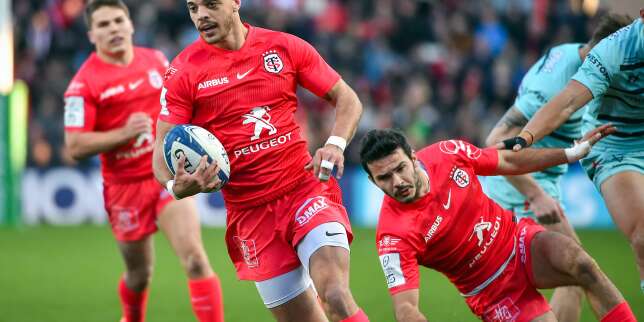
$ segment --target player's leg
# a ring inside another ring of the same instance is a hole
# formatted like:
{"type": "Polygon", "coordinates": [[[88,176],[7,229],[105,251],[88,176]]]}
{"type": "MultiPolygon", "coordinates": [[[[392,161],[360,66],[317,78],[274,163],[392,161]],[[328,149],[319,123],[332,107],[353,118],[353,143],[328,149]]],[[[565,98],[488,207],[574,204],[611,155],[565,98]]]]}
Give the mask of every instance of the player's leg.
{"type": "Polygon", "coordinates": [[[171,244],[181,263],[189,279],[188,284],[191,296],[191,301],[194,312],[200,322],[222,322],[224,317],[221,286],[218,277],[212,270],[203,246],[197,210],[192,197],[165,203],[158,218],[158,224],[171,244]]]}
{"type": "Polygon", "coordinates": [[[135,241],[118,241],[118,246],[125,264],[126,269],[120,282],[118,290],[122,306],[123,316],[123,322],[141,322],[145,320],[145,316],[147,300],[147,289],[152,275],[154,258],[153,243],[151,236],[147,235],[143,239],[135,241]]]}
{"type": "Polygon", "coordinates": [[[559,233],[545,231],[535,235],[530,242],[531,261],[534,283],[537,288],[552,288],[560,286],[577,285],[583,288],[595,313],[603,322],[622,321],[635,321],[633,314],[621,294],[614,285],[600,269],[594,260],[583,250],[579,244],[572,239],[559,233]]]}
{"type": "Polygon", "coordinates": [[[298,245],[298,255],[303,265],[307,268],[316,288],[318,295],[327,314],[332,321],[368,321],[367,315],[357,306],[349,288],[349,247],[348,234],[344,226],[336,221],[321,224],[309,231],[298,245]]]}
{"type": "Polygon", "coordinates": [[[616,225],[627,237],[634,252],[640,275],[640,285],[643,293],[644,291],[644,174],[633,171],[620,172],[606,179],[601,185],[601,192],[610,213],[616,225]]]}
{"type": "MultiPolygon", "coordinates": [[[[554,291],[550,300],[550,305],[557,321],[564,322],[574,322],[579,321],[581,310],[581,304],[584,294],[583,289],[575,286],[567,286],[563,287],[557,287],[554,291]]],[[[543,225],[548,231],[558,232],[567,236],[573,239],[578,243],[580,243],[579,239],[566,217],[564,216],[559,223],[543,225]]]]}

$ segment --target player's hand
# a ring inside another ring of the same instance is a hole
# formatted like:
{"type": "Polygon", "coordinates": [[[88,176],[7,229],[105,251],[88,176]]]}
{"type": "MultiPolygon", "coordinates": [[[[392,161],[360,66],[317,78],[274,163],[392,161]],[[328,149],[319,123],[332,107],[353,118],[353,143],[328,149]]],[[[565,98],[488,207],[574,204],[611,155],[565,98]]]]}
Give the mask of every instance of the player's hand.
{"type": "Polygon", "coordinates": [[[153,121],[151,117],[147,113],[141,112],[135,112],[130,115],[122,129],[126,138],[130,139],[138,136],[144,133],[152,133],[152,129],[153,121]]]}
{"type": "Polygon", "coordinates": [[[517,136],[507,139],[497,143],[494,147],[500,150],[508,150],[519,151],[524,148],[529,147],[533,142],[534,136],[527,131],[521,131],[517,136]]]}
{"type": "Polygon", "coordinates": [[[543,192],[534,197],[529,200],[529,208],[535,215],[537,220],[540,224],[547,225],[553,224],[561,222],[564,215],[563,210],[560,205],[558,201],[553,198],[549,195],[543,192]]]}
{"type": "Polygon", "coordinates": [[[339,179],[342,177],[344,169],[344,159],[343,150],[337,146],[332,144],[328,144],[323,147],[318,149],[315,153],[313,158],[305,167],[306,171],[313,169],[314,175],[322,181],[326,181],[330,178],[333,168],[337,166],[336,178],[339,179]]]}
{"type": "Polygon", "coordinates": [[[594,129],[586,133],[583,138],[579,141],[574,143],[573,147],[568,148],[564,150],[569,163],[570,162],[575,162],[585,157],[590,151],[592,146],[597,142],[603,138],[615,132],[616,128],[611,124],[605,124],[594,129]]]}
{"type": "Polygon", "coordinates": [[[201,192],[210,192],[218,190],[222,187],[223,183],[217,175],[219,168],[216,162],[208,165],[207,156],[202,157],[195,171],[191,174],[184,169],[185,163],[185,155],[181,155],[177,164],[177,169],[174,178],[174,182],[173,191],[178,198],[183,198],[197,194],[201,192]]]}

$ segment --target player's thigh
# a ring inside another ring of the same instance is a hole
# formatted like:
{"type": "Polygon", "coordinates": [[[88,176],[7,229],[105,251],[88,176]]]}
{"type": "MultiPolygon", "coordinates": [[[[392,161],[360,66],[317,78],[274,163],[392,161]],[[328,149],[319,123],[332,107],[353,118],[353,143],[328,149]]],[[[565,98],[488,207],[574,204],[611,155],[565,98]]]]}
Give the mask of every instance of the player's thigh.
{"type": "Polygon", "coordinates": [[[282,322],[326,322],[328,321],[318,301],[316,294],[313,289],[310,287],[289,301],[276,307],[270,308],[271,313],[273,314],[277,321],[282,322]]]}
{"type": "Polygon", "coordinates": [[[557,322],[557,319],[555,315],[552,311],[548,311],[542,315],[531,320],[531,322],[557,322]]]}
{"type": "Polygon", "coordinates": [[[188,252],[199,252],[203,251],[199,219],[197,209],[193,198],[186,198],[179,200],[173,200],[167,203],[162,209],[158,218],[158,225],[177,253],[182,254],[188,252]]]}
{"type": "Polygon", "coordinates": [[[154,253],[153,240],[150,234],[139,240],[131,241],[117,241],[118,247],[128,271],[133,271],[150,270],[154,261],[154,253]]]}
{"type": "Polygon", "coordinates": [[[553,288],[558,286],[571,285],[576,285],[577,281],[574,274],[577,263],[581,260],[587,259],[588,255],[575,240],[559,233],[548,231],[544,231],[534,236],[530,246],[532,258],[532,268],[534,281],[536,288],[553,288]]]}
{"type": "Polygon", "coordinates": [[[634,231],[637,225],[644,225],[644,174],[634,171],[625,171],[614,174],[601,183],[601,192],[610,213],[617,227],[631,240],[634,231]]]}
{"type": "Polygon", "coordinates": [[[544,225],[542,226],[545,228],[549,231],[560,233],[569,237],[575,240],[576,242],[580,243],[579,237],[577,235],[572,226],[565,215],[564,213],[564,217],[560,219],[562,220],[560,222],[552,224],[544,225]]]}

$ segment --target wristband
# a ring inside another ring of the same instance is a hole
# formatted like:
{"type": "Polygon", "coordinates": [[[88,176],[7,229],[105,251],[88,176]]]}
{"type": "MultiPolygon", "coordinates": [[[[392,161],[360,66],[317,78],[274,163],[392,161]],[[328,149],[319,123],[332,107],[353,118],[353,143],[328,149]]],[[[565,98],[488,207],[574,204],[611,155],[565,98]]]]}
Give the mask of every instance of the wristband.
{"type": "Polygon", "coordinates": [[[530,145],[534,143],[534,134],[530,131],[526,129],[524,129],[520,132],[524,132],[530,135],[530,145]]]}
{"type": "Polygon", "coordinates": [[[581,143],[574,142],[576,143],[572,147],[564,149],[565,154],[568,161],[569,162],[573,162],[578,160],[582,158],[591,150],[591,146],[589,142],[590,141],[585,141],[581,143]]]}
{"type": "Polygon", "coordinates": [[[523,137],[517,136],[516,137],[510,138],[502,141],[503,145],[504,145],[503,149],[508,150],[512,150],[515,145],[520,145],[522,149],[528,146],[527,142],[523,137]]]}
{"type": "Polygon", "coordinates": [[[343,151],[345,150],[347,143],[347,141],[343,138],[339,136],[330,136],[326,142],[325,145],[332,144],[330,145],[334,145],[341,149],[343,151]]]}
{"type": "Polygon", "coordinates": [[[173,190],[174,182],[174,180],[169,180],[166,184],[166,189],[169,194],[173,197],[173,199],[177,200],[181,199],[177,197],[173,190]]]}

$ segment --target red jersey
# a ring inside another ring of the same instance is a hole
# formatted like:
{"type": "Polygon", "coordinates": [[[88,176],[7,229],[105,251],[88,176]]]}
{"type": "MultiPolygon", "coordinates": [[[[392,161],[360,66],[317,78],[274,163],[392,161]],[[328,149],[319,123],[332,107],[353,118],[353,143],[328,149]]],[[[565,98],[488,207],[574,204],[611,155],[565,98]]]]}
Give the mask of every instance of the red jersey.
{"type": "MultiPolygon", "coordinates": [[[[94,52],[83,64],[70,83],[65,93],[65,132],[78,132],[107,131],[124,126],[129,116],[135,112],[145,112],[155,121],[159,113],[159,99],[163,82],[162,76],[168,65],[166,57],[159,50],[135,47],[133,61],[127,66],[119,66],[104,62],[94,52]]],[[[106,183],[118,183],[129,182],[152,176],[152,156],[155,125],[152,133],[144,134],[117,148],[100,154],[103,178],[106,183]]]]}
{"type": "Polygon", "coordinates": [[[419,287],[419,265],[432,268],[446,275],[463,295],[473,295],[493,280],[503,269],[514,255],[516,224],[512,213],[503,209],[485,195],[476,175],[492,175],[498,166],[498,152],[493,149],[481,149],[460,140],[448,140],[431,145],[416,153],[429,178],[430,190],[424,197],[410,204],[401,203],[385,195],[377,228],[377,245],[380,258],[391,294],[419,287]]]}
{"type": "Polygon", "coordinates": [[[326,94],[341,78],[323,59],[311,45],[290,34],[244,25],[249,29],[245,42],[239,50],[227,50],[208,44],[200,38],[176,57],[167,72],[162,97],[162,108],[160,119],[173,124],[189,123],[203,127],[217,136],[227,150],[231,164],[230,180],[222,190],[227,205],[256,206],[277,198],[289,191],[307,175],[303,168],[311,158],[300,129],[295,121],[294,114],[298,105],[296,91],[298,84],[320,97],[326,94]]]}

